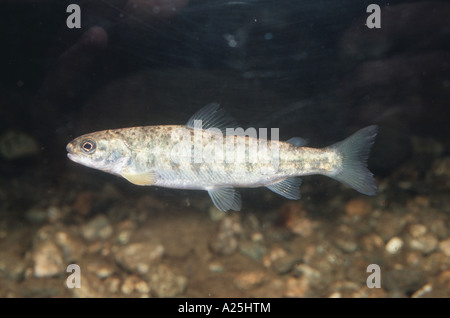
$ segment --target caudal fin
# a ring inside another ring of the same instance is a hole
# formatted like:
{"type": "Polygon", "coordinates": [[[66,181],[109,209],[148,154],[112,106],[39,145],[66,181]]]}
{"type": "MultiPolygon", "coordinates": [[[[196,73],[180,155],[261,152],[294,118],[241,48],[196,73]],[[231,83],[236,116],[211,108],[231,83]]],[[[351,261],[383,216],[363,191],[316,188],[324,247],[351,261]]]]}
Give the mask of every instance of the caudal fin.
{"type": "Polygon", "coordinates": [[[367,161],[371,148],[374,143],[378,130],[377,125],[372,125],[358,131],[346,139],[327,148],[333,148],[337,150],[342,154],[343,160],[342,168],[338,173],[327,175],[351,187],[361,193],[368,195],[375,195],[377,192],[377,186],[373,177],[373,174],[367,169],[367,161]]]}

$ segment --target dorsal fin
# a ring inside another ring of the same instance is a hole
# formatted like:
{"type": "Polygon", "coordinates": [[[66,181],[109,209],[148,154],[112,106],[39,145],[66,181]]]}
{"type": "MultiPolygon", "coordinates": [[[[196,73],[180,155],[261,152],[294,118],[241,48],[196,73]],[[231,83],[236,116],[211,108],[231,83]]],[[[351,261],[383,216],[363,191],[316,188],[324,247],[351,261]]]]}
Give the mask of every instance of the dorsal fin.
{"type": "Polygon", "coordinates": [[[205,106],[195,113],[188,121],[186,125],[190,128],[197,129],[201,129],[205,130],[209,128],[216,128],[221,130],[224,135],[226,134],[226,128],[235,128],[239,127],[238,123],[224,110],[220,106],[218,103],[212,103],[205,106]]]}
{"type": "Polygon", "coordinates": [[[287,140],[286,141],[286,142],[298,147],[303,147],[307,145],[308,141],[306,139],[299,137],[293,137],[287,140]]]}

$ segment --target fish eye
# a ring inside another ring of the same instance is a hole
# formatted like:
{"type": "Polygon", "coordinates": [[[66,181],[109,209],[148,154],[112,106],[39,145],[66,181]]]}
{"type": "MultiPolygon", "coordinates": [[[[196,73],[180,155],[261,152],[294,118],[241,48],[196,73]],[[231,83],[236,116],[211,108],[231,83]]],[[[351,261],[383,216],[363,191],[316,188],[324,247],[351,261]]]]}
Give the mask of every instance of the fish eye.
{"type": "Polygon", "coordinates": [[[85,153],[90,154],[94,153],[96,149],[96,145],[95,141],[91,140],[92,139],[87,139],[82,142],[80,146],[82,151],[85,153]]]}

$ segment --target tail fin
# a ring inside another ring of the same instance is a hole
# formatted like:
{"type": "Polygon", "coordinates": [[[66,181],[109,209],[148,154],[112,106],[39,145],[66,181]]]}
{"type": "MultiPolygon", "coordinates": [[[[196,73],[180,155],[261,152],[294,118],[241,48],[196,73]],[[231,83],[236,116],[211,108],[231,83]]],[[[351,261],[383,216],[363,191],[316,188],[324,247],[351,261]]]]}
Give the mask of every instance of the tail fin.
{"type": "Polygon", "coordinates": [[[367,161],[371,148],[374,143],[378,130],[377,125],[372,125],[358,131],[346,139],[327,148],[333,148],[339,151],[343,157],[342,169],[334,175],[327,175],[351,187],[361,193],[368,195],[375,195],[377,192],[377,186],[373,177],[373,174],[367,169],[367,161]]]}

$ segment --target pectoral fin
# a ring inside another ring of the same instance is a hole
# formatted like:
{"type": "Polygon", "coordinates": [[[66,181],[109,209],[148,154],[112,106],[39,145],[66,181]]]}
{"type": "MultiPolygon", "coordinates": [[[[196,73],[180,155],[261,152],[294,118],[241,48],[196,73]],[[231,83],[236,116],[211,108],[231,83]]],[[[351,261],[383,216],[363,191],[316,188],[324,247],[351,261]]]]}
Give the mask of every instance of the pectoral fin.
{"type": "Polygon", "coordinates": [[[300,199],[300,186],[302,181],[301,178],[295,177],[290,177],[279,182],[268,185],[266,187],[272,191],[287,198],[292,200],[296,200],[300,199]]]}
{"type": "Polygon", "coordinates": [[[229,210],[240,211],[241,207],[241,200],[240,193],[232,187],[224,187],[222,188],[218,188],[207,190],[215,206],[221,211],[225,212],[229,210]]]}
{"type": "Polygon", "coordinates": [[[146,173],[134,174],[126,173],[122,173],[122,176],[130,182],[137,185],[143,185],[141,186],[147,185],[151,185],[155,184],[156,180],[156,173],[154,172],[144,172],[146,173]]]}

